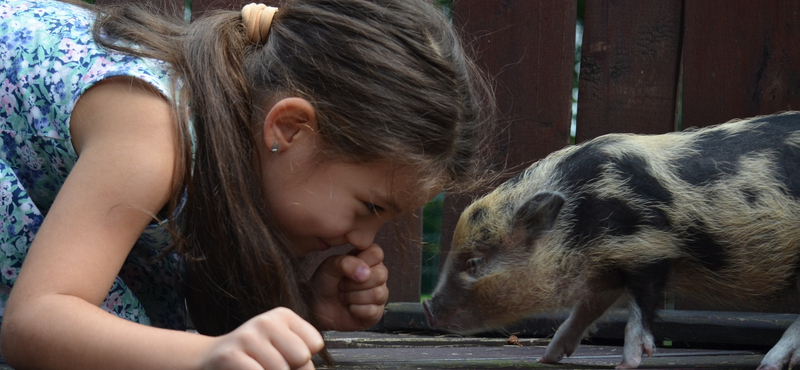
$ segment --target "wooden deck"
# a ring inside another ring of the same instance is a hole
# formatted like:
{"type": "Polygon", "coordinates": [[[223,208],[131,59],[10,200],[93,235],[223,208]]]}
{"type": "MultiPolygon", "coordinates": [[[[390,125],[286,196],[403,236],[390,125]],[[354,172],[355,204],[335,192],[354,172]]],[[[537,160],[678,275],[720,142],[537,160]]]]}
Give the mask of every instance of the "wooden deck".
{"type": "MultiPolygon", "coordinates": [[[[625,310],[613,310],[602,321],[589,339],[570,357],[555,365],[541,364],[536,361],[543,355],[554,329],[566,318],[565,314],[535,316],[517,324],[502,332],[487,332],[473,338],[434,332],[428,327],[419,303],[393,303],[388,305],[382,324],[370,331],[350,333],[325,332],[328,348],[336,362],[336,369],[513,369],[536,368],[568,369],[577,368],[613,368],[621,361],[622,341],[626,316],[625,310]],[[517,344],[509,343],[510,332],[519,337],[517,344]]],[[[779,339],[783,332],[798,316],[793,314],[778,314],[690,311],[661,311],[659,320],[655,323],[654,332],[659,348],[652,358],[645,358],[640,368],[651,369],[661,368],[756,369],[768,349],[779,339]]]]}
{"type": "MultiPolygon", "coordinates": [[[[531,368],[574,369],[612,368],[620,362],[621,346],[583,344],[575,354],[556,365],[541,364],[536,361],[544,354],[548,339],[521,338],[518,345],[507,344],[507,339],[483,337],[465,338],[441,335],[380,333],[366,331],[349,333],[335,332],[325,332],[329,350],[336,363],[335,370],[374,370],[415,369],[419,370],[440,369],[526,369],[531,368]]],[[[645,359],[640,368],[647,369],[667,368],[671,369],[688,368],[719,369],[756,369],[764,353],[753,350],[720,350],[659,348],[654,357],[645,359]]],[[[0,364],[0,370],[14,370],[7,365],[0,364]]],[[[319,366],[318,369],[331,369],[326,366],[319,366]]]]}
{"type": "MultiPolygon", "coordinates": [[[[507,344],[507,339],[486,337],[464,338],[439,335],[392,334],[365,332],[347,333],[331,332],[326,334],[329,350],[336,363],[335,369],[343,370],[372,369],[388,370],[393,369],[516,369],[538,368],[567,369],[614,368],[621,360],[621,346],[585,344],[579,347],[575,354],[556,365],[543,364],[536,362],[544,353],[548,339],[521,338],[518,345],[507,344]]],[[[653,358],[645,358],[640,368],[649,369],[665,368],[742,369],[756,369],[764,354],[758,350],[693,349],[659,348],[653,358]]]]}
{"type": "MultiPolygon", "coordinates": [[[[621,361],[622,343],[626,314],[624,310],[614,310],[602,319],[593,333],[572,356],[555,365],[538,363],[555,329],[566,318],[566,314],[541,315],[532,317],[508,328],[508,330],[483,333],[477,336],[467,337],[433,331],[427,324],[419,303],[389,303],[382,322],[368,331],[354,332],[325,332],[327,347],[335,361],[337,370],[452,369],[518,369],[535,368],[570,369],[613,368],[621,361]],[[516,343],[510,343],[510,332],[519,338],[516,343]]],[[[658,348],[653,358],[644,358],[641,369],[678,369],[682,368],[723,369],[756,369],[766,351],[780,338],[784,330],[799,316],[795,314],[776,314],[702,311],[661,311],[653,329],[658,348]]],[[[0,370],[13,370],[6,365],[0,364],[0,370]]]]}

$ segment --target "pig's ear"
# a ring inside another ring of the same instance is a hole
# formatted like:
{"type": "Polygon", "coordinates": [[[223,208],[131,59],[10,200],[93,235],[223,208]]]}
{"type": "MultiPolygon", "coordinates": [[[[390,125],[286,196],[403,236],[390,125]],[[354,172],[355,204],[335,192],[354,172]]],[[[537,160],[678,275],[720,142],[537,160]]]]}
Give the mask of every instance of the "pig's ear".
{"type": "Polygon", "coordinates": [[[529,245],[552,229],[559,213],[565,201],[564,197],[561,193],[548,191],[544,191],[535,194],[532,198],[524,202],[516,212],[513,219],[513,232],[515,237],[523,237],[525,244],[529,245]]]}

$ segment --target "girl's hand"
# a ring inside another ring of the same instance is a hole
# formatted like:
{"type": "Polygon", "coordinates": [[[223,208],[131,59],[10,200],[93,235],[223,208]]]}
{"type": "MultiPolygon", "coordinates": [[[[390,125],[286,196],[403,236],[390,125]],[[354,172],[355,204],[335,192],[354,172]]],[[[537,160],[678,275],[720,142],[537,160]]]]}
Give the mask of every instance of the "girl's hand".
{"type": "Polygon", "coordinates": [[[328,330],[351,331],[366,329],[378,322],[383,315],[385,304],[388,298],[388,290],[386,283],[388,276],[388,271],[383,263],[384,253],[377,244],[373,244],[363,251],[355,250],[349,254],[329,257],[321,264],[312,277],[311,282],[321,297],[314,308],[321,326],[328,330]]]}
{"type": "Polygon", "coordinates": [[[321,335],[314,327],[288,308],[279,307],[257,316],[248,321],[232,332],[217,338],[202,360],[202,369],[241,369],[245,370],[278,369],[315,369],[311,359],[313,355],[322,350],[324,343],[321,335]]]}

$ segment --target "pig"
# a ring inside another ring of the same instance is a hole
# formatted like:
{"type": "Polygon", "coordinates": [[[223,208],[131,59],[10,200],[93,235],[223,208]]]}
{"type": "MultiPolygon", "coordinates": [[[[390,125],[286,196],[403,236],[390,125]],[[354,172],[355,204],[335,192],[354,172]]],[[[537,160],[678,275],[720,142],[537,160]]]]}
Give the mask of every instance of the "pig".
{"type": "MultiPolygon", "coordinates": [[[[461,213],[438,284],[431,297],[422,304],[430,326],[465,334],[503,326],[534,313],[571,309],[567,319],[557,330],[539,362],[554,363],[573,353],[594,322],[615,304],[628,304],[621,368],[638,368],[644,353],[651,357],[655,348],[651,328],[665,292],[740,308],[758,306],[798,288],[800,261],[800,111],[737,120],[705,128],[658,135],[610,134],[550,154],[473,203],[461,213]]],[[[759,370],[775,369],[795,365],[800,357],[800,320],[793,323],[760,363],[759,370]]]]}

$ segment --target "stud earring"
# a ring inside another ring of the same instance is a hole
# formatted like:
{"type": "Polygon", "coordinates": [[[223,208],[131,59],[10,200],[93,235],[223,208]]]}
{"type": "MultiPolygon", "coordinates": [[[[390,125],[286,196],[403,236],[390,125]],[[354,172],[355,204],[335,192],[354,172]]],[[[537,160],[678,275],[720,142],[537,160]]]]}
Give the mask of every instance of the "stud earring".
{"type": "Polygon", "coordinates": [[[270,151],[273,153],[277,153],[279,148],[279,144],[276,142],[271,146],[270,151]]]}

